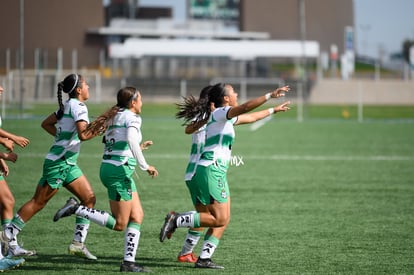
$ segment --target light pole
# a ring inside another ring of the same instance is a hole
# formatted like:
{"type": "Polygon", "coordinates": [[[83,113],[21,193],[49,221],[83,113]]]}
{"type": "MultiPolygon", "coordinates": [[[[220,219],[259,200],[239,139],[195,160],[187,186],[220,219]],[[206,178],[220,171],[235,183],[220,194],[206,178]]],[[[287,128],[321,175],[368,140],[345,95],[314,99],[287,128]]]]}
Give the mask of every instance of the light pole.
{"type": "Polygon", "coordinates": [[[20,105],[19,103],[20,111],[21,116],[23,113],[23,109],[24,87],[24,0],[20,0],[20,39],[19,60],[19,68],[20,88],[20,105]]]}
{"type": "Polygon", "coordinates": [[[301,83],[298,88],[298,105],[297,120],[302,123],[303,119],[303,98],[307,88],[306,81],[307,83],[306,54],[306,11],[305,0],[298,0],[299,18],[299,27],[301,46],[301,55],[300,62],[301,66],[300,79],[299,83],[301,83]]]}

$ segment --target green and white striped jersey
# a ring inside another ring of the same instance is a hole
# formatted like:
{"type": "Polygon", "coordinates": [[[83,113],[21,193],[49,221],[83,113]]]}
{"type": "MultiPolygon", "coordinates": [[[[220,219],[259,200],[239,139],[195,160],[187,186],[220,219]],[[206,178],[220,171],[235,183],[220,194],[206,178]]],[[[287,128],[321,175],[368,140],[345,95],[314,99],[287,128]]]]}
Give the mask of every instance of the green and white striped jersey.
{"type": "Polygon", "coordinates": [[[206,139],[204,148],[199,161],[197,165],[207,166],[211,164],[215,163],[219,166],[224,170],[228,169],[231,157],[231,151],[233,142],[235,137],[234,124],[237,120],[237,117],[230,119],[227,118],[227,113],[231,107],[231,106],[224,107],[215,109],[211,115],[207,124],[206,131],[206,139]]]}
{"type": "Polygon", "coordinates": [[[186,168],[185,178],[185,182],[191,180],[195,172],[196,168],[197,161],[199,160],[201,153],[203,150],[205,141],[206,129],[206,125],[204,125],[192,134],[192,142],[190,156],[188,164],[186,168]]]}
{"type": "Polygon", "coordinates": [[[76,122],[80,121],[84,121],[89,123],[88,110],[86,105],[78,100],[79,99],[71,98],[64,103],[64,113],[62,118],[58,121],[56,126],[57,130],[54,143],[46,156],[47,159],[54,161],[61,158],[65,158],[66,162],[69,164],[76,164],[77,159],[79,155],[81,142],[79,138],[76,126],[76,122]]]}
{"type": "Polygon", "coordinates": [[[137,141],[139,145],[142,140],[141,126],[142,124],[142,118],[138,115],[127,109],[121,109],[114,117],[111,125],[108,125],[108,128],[105,133],[105,141],[104,156],[102,162],[105,163],[110,163],[117,166],[122,165],[128,162],[128,165],[136,166],[137,163],[128,144],[127,131],[129,127],[135,127],[138,131],[138,139],[137,141]]]}

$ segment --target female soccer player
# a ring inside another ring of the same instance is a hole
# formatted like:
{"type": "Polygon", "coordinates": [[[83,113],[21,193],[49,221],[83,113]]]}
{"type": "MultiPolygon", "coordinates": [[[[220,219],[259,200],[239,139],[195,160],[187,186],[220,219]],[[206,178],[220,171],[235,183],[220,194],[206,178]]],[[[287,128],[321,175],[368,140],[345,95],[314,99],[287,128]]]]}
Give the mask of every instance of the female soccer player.
{"type": "MultiPolygon", "coordinates": [[[[188,117],[192,114],[188,114],[189,110],[194,110],[194,116],[196,115],[197,106],[203,105],[208,99],[208,93],[212,86],[210,85],[202,89],[198,99],[196,99],[191,95],[185,98],[183,103],[177,105],[179,109],[176,115],[176,118],[184,118],[185,134],[192,134],[192,141],[189,160],[185,172],[185,181],[188,188],[192,178],[195,174],[197,161],[198,161],[204,146],[205,140],[205,134],[206,124],[208,117],[202,120],[196,121],[196,117],[194,117],[190,120],[188,117]]],[[[197,257],[193,252],[193,250],[202,236],[204,230],[203,226],[198,228],[189,228],[183,244],[182,248],[177,257],[178,262],[187,262],[194,263],[197,261],[197,257]]],[[[194,208],[204,207],[200,204],[196,204],[194,208]]],[[[199,209],[200,213],[203,209],[199,209]]],[[[166,236],[170,237],[171,235],[166,236]]]]}
{"type": "MultiPolygon", "coordinates": [[[[17,154],[13,152],[15,143],[24,148],[29,144],[29,140],[24,137],[15,135],[0,128],[0,143],[2,145],[6,148],[8,152],[0,152],[0,209],[1,223],[3,227],[7,226],[11,221],[13,217],[13,211],[15,203],[14,197],[5,179],[9,174],[9,168],[6,161],[16,162],[18,158],[17,154]]],[[[9,255],[4,255],[0,246],[0,272],[7,270],[16,268],[23,264],[26,261],[22,258],[16,259],[4,256],[31,256],[35,254],[35,251],[27,250],[18,245],[16,237],[10,241],[9,250],[4,252],[9,255]]],[[[0,86],[0,98],[4,91],[2,86],[0,86]]],[[[0,116],[0,127],[2,126],[2,121],[0,116]]]]}
{"type": "MultiPolygon", "coordinates": [[[[93,138],[97,134],[87,133],[84,131],[89,124],[88,109],[84,102],[89,98],[89,87],[85,80],[81,75],[75,74],[70,74],[63,79],[58,85],[57,97],[58,99],[59,109],[50,115],[43,121],[41,125],[43,129],[55,138],[54,142],[45,158],[43,166],[43,174],[37,185],[34,196],[21,207],[10,223],[0,235],[0,239],[3,245],[7,246],[25,226],[30,219],[37,213],[46,206],[48,202],[58,191],[62,187],[64,187],[80,199],[83,204],[89,207],[94,207],[96,200],[95,195],[89,182],[77,164],[77,160],[79,155],[81,142],[93,138]],[[69,94],[69,99],[63,103],[62,99],[62,92],[69,94]]],[[[89,220],[78,216],[76,219],[73,242],[68,247],[68,253],[92,260],[98,259],[89,252],[84,243],[87,235],[90,223],[89,220]]]]}
{"type": "MultiPolygon", "coordinates": [[[[225,268],[214,263],[211,258],[219,243],[221,237],[230,220],[230,193],[226,175],[230,163],[232,146],[235,135],[234,126],[254,122],[274,113],[288,111],[290,102],[286,102],[278,106],[252,113],[247,113],[263,104],[271,98],[277,98],[282,96],[291,89],[287,85],[265,95],[251,100],[241,105],[237,101],[237,94],[231,85],[218,83],[209,90],[209,100],[201,105],[197,116],[196,123],[204,118],[209,117],[206,129],[205,146],[198,162],[195,174],[188,185],[194,205],[199,205],[196,212],[192,211],[183,213],[170,212],[166,217],[160,233],[160,242],[164,241],[166,237],[171,235],[177,227],[208,227],[200,254],[195,264],[195,268],[213,268],[220,269],[225,268]],[[211,111],[210,103],[214,104],[215,110],[211,111]]],[[[189,107],[188,112],[190,118],[195,116],[189,107]]]]}
{"type": "Polygon", "coordinates": [[[152,177],[159,175],[155,167],[148,165],[141,150],[152,142],[146,142],[140,145],[142,139],[140,114],[142,105],[141,95],[139,91],[132,87],[125,87],[117,92],[117,104],[100,116],[88,127],[87,132],[96,133],[106,128],[104,139],[105,148],[100,170],[100,178],[107,191],[112,215],[107,212],[93,209],[77,202],[74,198],[70,198],[64,206],[57,211],[53,221],[74,214],[87,218],[100,225],[116,231],[123,231],[126,227],[124,243],[124,258],[120,268],[120,272],[143,272],[148,271],[135,262],[135,258],[140,237],[140,230],[144,214],[135,183],[132,177],[137,164],[152,177]]]}

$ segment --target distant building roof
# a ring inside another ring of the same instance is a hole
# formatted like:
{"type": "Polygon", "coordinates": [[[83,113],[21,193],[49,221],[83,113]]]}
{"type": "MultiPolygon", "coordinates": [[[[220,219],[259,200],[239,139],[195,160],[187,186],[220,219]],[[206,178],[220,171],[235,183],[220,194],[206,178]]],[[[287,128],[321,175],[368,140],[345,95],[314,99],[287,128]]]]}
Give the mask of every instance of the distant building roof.
{"type": "Polygon", "coordinates": [[[149,37],[161,37],[180,38],[184,37],[191,38],[231,39],[249,39],[258,40],[269,39],[270,37],[269,33],[265,32],[243,32],[230,28],[226,27],[222,21],[206,20],[189,20],[186,22],[177,23],[170,19],[164,18],[153,20],[137,20],[121,18],[116,18],[111,20],[110,26],[106,27],[92,28],[88,29],[88,33],[109,36],[114,36],[149,37]]]}
{"type": "Polygon", "coordinates": [[[151,39],[129,38],[123,43],[114,43],[109,46],[109,56],[112,58],[140,58],[146,56],[178,56],[183,57],[187,56],[212,57],[228,57],[235,60],[250,60],[260,57],[301,58],[299,57],[317,58],[319,55],[319,43],[315,41],[289,41],[267,40],[226,40],[194,39],[151,39]]]}

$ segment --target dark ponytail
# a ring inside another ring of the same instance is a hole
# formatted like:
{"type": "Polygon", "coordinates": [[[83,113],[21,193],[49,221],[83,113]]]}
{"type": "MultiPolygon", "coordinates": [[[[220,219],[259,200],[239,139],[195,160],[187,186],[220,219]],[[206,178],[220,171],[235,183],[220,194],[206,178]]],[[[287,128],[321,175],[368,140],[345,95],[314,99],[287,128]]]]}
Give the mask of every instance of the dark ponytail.
{"type": "Polygon", "coordinates": [[[183,126],[200,121],[207,120],[211,112],[209,97],[209,92],[213,86],[210,85],[203,88],[200,93],[198,100],[192,95],[183,98],[184,102],[176,104],[178,109],[178,111],[175,116],[178,119],[184,119],[183,126]]]}
{"type": "Polygon", "coordinates": [[[210,91],[208,96],[209,98],[209,102],[215,103],[214,104],[215,108],[217,108],[222,107],[223,101],[223,99],[226,94],[226,84],[222,83],[218,83],[213,86],[212,87],[210,91]]]}
{"type": "Polygon", "coordinates": [[[88,133],[92,133],[94,135],[103,133],[107,126],[108,121],[112,120],[118,112],[122,109],[129,108],[131,101],[136,99],[136,98],[140,92],[136,88],[128,86],[120,89],[117,94],[117,104],[112,107],[99,116],[92,122],[88,125],[84,132],[88,133]]]}

